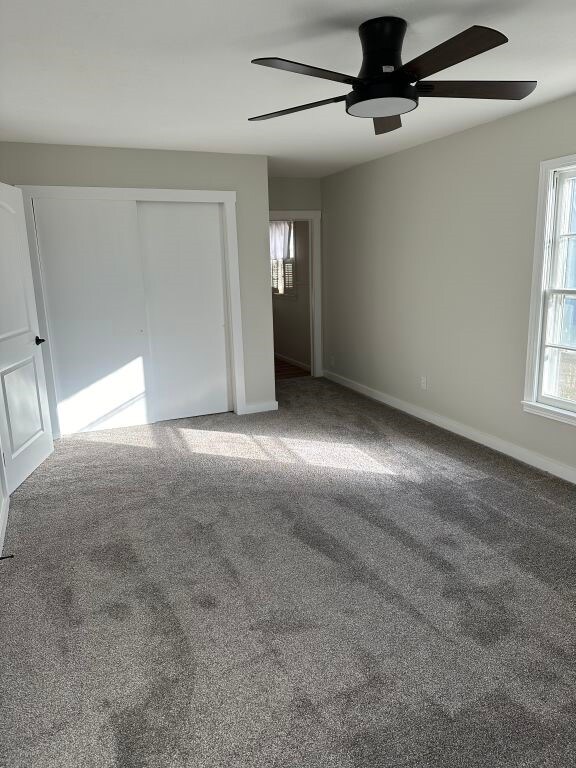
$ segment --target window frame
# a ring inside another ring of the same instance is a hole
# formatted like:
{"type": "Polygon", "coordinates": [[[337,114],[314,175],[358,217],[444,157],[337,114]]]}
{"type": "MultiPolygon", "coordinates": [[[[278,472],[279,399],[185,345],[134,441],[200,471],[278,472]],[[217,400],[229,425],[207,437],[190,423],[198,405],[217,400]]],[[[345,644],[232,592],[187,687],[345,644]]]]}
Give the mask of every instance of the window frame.
{"type": "Polygon", "coordinates": [[[567,423],[576,425],[576,403],[553,398],[542,394],[542,388],[544,368],[544,348],[551,345],[546,343],[547,304],[552,293],[572,294],[576,295],[576,290],[554,288],[550,283],[550,275],[555,255],[556,230],[560,213],[558,202],[560,177],[571,171],[576,175],[576,154],[541,162],[540,167],[534,261],[531,299],[526,374],[524,398],[522,402],[524,411],[567,423]]]}

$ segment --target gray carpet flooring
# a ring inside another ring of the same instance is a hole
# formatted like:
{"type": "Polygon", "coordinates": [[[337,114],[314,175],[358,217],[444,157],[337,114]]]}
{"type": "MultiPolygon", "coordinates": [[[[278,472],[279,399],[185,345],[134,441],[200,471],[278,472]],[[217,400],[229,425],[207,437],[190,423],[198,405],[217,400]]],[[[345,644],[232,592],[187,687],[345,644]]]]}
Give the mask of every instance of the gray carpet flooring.
{"type": "Polygon", "coordinates": [[[575,766],[576,696],[576,488],[322,380],[302,379],[279,383],[280,412],[241,417],[227,414],[75,436],[58,441],[55,453],[13,496],[6,547],[16,558],[0,563],[0,765],[12,768],[371,768],[389,766],[554,768],[575,766]]]}

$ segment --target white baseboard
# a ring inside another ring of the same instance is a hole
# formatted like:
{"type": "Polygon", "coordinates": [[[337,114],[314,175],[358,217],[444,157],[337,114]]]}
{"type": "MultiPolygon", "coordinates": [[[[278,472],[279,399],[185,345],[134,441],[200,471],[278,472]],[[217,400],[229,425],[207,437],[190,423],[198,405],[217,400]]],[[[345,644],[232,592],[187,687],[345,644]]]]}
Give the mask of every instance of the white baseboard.
{"type": "Polygon", "coordinates": [[[310,371],[312,367],[310,365],[297,360],[288,356],[283,355],[275,352],[274,356],[280,360],[294,365],[299,367],[305,370],[310,371]]]}
{"type": "Polygon", "coordinates": [[[5,498],[0,497],[1,498],[0,505],[0,556],[3,550],[4,541],[8,518],[9,504],[10,499],[9,496],[5,498]]]}
{"type": "Polygon", "coordinates": [[[270,401],[268,402],[256,403],[252,403],[246,404],[243,408],[236,411],[237,415],[245,415],[257,413],[261,412],[276,411],[278,410],[278,401],[270,401]]]}
{"type": "Polygon", "coordinates": [[[324,377],[343,386],[396,409],[486,446],[545,472],[576,484],[576,468],[556,461],[550,458],[459,422],[424,408],[412,404],[369,387],[330,371],[324,371],[324,377]]]}

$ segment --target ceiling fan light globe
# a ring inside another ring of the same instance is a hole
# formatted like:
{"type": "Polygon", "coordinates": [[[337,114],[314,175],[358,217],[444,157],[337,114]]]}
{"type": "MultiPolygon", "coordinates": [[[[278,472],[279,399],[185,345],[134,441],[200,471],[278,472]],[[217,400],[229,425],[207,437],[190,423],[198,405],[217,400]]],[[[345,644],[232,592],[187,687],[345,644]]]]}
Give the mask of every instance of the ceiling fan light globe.
{"type": "Polygon", "coordinates": [[[382,80],[369,83],[354,88],[346,97],[346,111],[353,116],[365,118],[373,118],[397,116],[411,111],[418,106],[418,96],[416,88],[407,82],[400,81],[393,76],[389,76],[382,80]]]}
{"type": "Polygon", "coordinates": [[[387,96],[385,97],[369,98],[361,100],[347,106],[347,113],[357,117],[368,118],[387,117],[399,115],[409,112],[416,108],[418,104],[417,100],[401,96],[387,96]]]}

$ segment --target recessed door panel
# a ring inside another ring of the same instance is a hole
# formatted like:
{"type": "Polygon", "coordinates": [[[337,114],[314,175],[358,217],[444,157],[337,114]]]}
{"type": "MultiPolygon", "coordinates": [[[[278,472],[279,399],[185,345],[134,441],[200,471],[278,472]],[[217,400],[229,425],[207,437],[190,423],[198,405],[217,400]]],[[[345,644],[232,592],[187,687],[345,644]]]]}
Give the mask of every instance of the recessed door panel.
{"type": "Polygon", "coordinates": [[[43,427],[39,394],[39,383],[34,358],[25,361],[1,373],[2,389],[12,457],[16,456],[23,448],[41,432],[43,427]]]}
{"type": "Polygon", "coordinates": [[[30,324],[25,286],[25,272],[20,251],[20,234],[17,229],[18,223],[15,210],[5,203],[0,202],[0,227],[2,246],[0,257],[0,284],[3,288],[0,304],[0,338],[5,339],[29,330],[30,324]]]}

